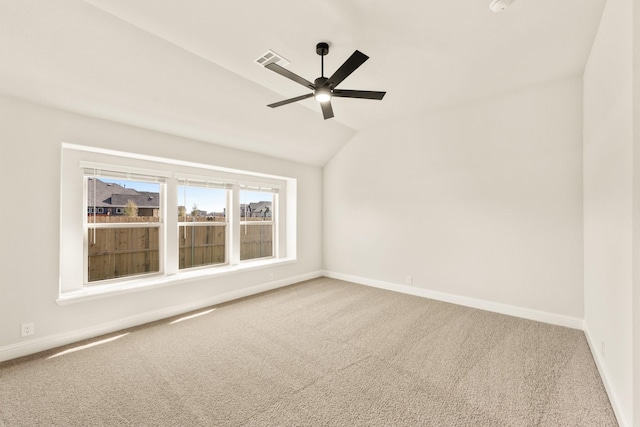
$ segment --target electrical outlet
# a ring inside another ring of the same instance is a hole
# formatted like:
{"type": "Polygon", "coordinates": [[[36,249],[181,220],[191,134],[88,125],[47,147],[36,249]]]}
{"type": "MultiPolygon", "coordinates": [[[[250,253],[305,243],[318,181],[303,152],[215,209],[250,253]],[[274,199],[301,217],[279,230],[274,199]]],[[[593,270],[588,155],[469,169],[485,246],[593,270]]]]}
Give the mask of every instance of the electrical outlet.
{"type": "Polygon", "coordinates": [[[406,282],[408,285],[412,285],[413,283],[413,277],[410,275],[406,277],[406,282]]]}
{"type": "Polygon", "coordinates": [[[21,325],[21,337],[24,337],[34,335],[35,331],[34,327],[34,323],[25,323],[21,325]]]}
{"type": "Polygon", "coordinates": [[[273,273],[269,273],[269,281],[273,281],[274,279],[274,275],[273,273]]]}

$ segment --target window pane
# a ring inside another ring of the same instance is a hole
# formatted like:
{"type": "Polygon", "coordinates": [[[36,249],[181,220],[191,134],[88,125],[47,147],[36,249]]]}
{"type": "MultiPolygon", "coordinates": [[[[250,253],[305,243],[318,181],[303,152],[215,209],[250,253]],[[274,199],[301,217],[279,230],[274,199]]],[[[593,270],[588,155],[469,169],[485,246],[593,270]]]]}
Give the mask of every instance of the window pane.
{"type": "Polygon", "coordinates": [[[208,225],[204,226],[179,226],[179,268],[182,269],[207,265],[222,264],[226,262],[225,255],[226,226],[221,226],[208,225]]]}
{"type": "Polygon", "coordinates": [[[250,222],[245,224],[241,225],[240,242],[240,259],[244,260],[267,257],[273,256],[273,225],[256,222],[250,222]]]}
{"type": "Polygon", "coordinates": [[[273,193],[256,191],[242,190],[240,192],[240,216],[242,221],[271,221],[273,218],[273,193]]]}
{"type": "Polygon", "coordinates": [[[155,272],[159,272],[159,227],[105,228],[99,228],[89,227],[88,280],[90,282],[155,272]]]}
{"type": "Polygon", "coordinates": [[[178,185],[178,220],[180,224],[178,232],[179,246],[179,269],[226,263],[226,225],[203,225],[202,222],[211,222],[222,223],[226,222],[227,190],[218,188],[210,188],[192,185],[178,185]],[[188,225],[188,223],[197,223],[201,225],[188,225]]]}
{"type": "Polygon", "coordinates": [[[223,189],[178,185],[178,222],[200,222],[204,221],[225,222],[226,216],[227,190],[223,189]]]}
{"type": "Polygon", "coordinates": [[[160,184],[137,181],[133,181],[100,177],[101,178],[87,177],[87,211],[89,215],[89,223],[119,223],[142,222],[159,222],[160,214],[160,184]]]}
{"type": "Polygon", "coordinates": [[[246,260],[273,256],[274,249],[273,228],[272,222],[274,218],[273,213],[273,201],[274,197],[273,193],[269,192],[245,190],[240,190],[240,218],[241,222],[240,239],[240,260],[246,260]],[[266,220],[270,223],[265,224],[266,220]]]}

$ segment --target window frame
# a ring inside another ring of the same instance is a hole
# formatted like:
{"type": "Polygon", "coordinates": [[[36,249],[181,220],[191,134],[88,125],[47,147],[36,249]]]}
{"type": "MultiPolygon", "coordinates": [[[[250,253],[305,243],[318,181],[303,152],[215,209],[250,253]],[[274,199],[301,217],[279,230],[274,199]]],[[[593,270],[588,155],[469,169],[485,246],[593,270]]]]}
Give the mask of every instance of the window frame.
{"type": "Polygon", "coordinates": [[[297,180],[293,178],[234,169],[200,163],[190,162],[66,143],[62,143],[60,259],[60,271],[59,290],[57,302],[61,305],[159,286],[172,285],[218,275],[234,274],[243,271],[265,268],[296,261],[296,200],[297,180]],[[128,227],[142,225],[160,227],[160,271],[118,278],[87,282],[88,236],[89,225],[85,169],[89,165],[122,173],[133,173],[161,178],[165,181],[160,184],[160,222],[120,223],[102,225],[98,227],[128,227]],[[224,223],[203,221],[202,225],[225,225],[225,263],[200,266],[180,269],[178,263],[178,234],[181,223],[171,212],[177,212],[179,181],[186,176],[203,177],[212,181],[225,183],[227,191],[227,211],[224,223]],[[272,205],[273,241],[273,256],[240,261],[240,186],[246,182],[257,183],[266,188],[279,188],[272,205]]]}
{"type": "Polygon", "coordinates": [[[135,222],[99,223],[95,222],[96,215],[104,212],[104,208],[89,207],[89,180],[102,178],[113,179],[120,178],[124,180],[149,183],[155,183],[159,185],[159,207],[163,206],[163,200],[166,186],[165,182],[166,176],[163,172],[147,170],[133,172],[128,168],[122,168],[116,165],[99,164],[87,162],[81,162],[80,167],[83,171],[83,202],[86,210],[91,212],[83,217],[83,287],[90,287],[119,282],[133,278],[141,278],[145,276],[163,275],[164,271],[164,246],[164,218],[165,214],[162,207],[159,211],[158,221],[135,222]],[[116,229],[119,228],[158,228],[159,240],[158,244],[159,260],[158,271],[143,273],[96,281],[89,281],[89,248],[91,239],[92,229],[116,229]],[[90,217],[94,217],[94,222],[91,222],[90,217]]]}
{"type": "MultiPolygon", "coordinates": [[[[180,186],[218,189],[222,189],[226,192],[225,211],[225,221],[221,222],[211,221],[196,222],[180,221],[178,218],[176,231],[178,234],[178,241],[181,226],[187,227],[210,226],[225,227],[225,258],[223,263],[212,264],[180,268],[178,264],[178,271],[190,271],[194,270],[221,267],[229,265],[231,257],[229,253],[231,240],[230,235],[231,225],[229,219],[229,209],[232,195],[233,183],[220,179],[214,180],[209,176],[197,176],[185,174],[176,174],[177,186],[178,192],[180,186]]],[[[180,207],[180,194],[178,193],[177,206],[180,207]]]]}
{"type": "Polygon", "coordinates": [[[272,225],[272,255],[263,257],[255,258],[242,259],[240,251],[239,258],[239,262],[243,263],[273,258],[278,258],[278,224],[277,217],[279,208],[278,201],[278,195],[280,192],[280,186],[276,185],[265,186],[265,183],[247,182],[238,182],[239,190],[238,196],[241,206],[243,201],[240,193],[243,191],[267,192],[272,194],[271,220],[251,221],[246,221],[246,202],[245,205],[245,216],[241,217],[241,208],[238,212],[238,219],[240,227],[240,232],[242,235],[242,228],[263,225],[272,225]]]}

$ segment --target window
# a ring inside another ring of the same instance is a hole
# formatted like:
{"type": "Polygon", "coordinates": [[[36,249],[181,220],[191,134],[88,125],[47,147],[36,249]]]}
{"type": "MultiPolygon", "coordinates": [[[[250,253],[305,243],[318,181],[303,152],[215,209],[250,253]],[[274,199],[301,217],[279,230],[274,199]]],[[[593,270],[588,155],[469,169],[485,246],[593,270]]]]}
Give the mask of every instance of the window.
{"type": "Polygon", "coordinates": [[[151,273],[161,272],[160,259],[160,239],[162,228],[160,201],[161,188],[158,177],[147,177],[130,173],[124,174],[113,171],[105,171],[94,168],[85,168],[86,201],[89,213],[85,227],[86,255],[85,259],[86,273],[85,283],[90,284],[106,280],[151,273]],[[104,207],[99,205],[107,205],[111,208],[118,207],[120,212],[114,215],[104,214],[104,207]]]}
{"type": "Polygon", "coordinates": [[[276,190],[272,188],[263,188],[258,186],[240,185],[240,198],[241,202],[239,215],[240,219],[240,260],[248,260],[252,259],[270,257],[274,255],[274,199],[276,190]]]}
{"type": "Polygon", "coordinates": [[[295,179],[130,153],[125,153],[64,143],[62,151],[60,265],[60,291],[58,303],[96,297],[139,287],[177,283],[218,274],[227,274],[295,260],[296,242],[295,179]]]}
{"type": "Polygon", "coordinates": [[[227,244],[228,228],[227,218],[229,191],[231,186],[221,183],[202,180],[182,178],[178,180],[178,214],[179,269],[183,269],[218,264],[225,264],[227,260],[226,248],[227,244]]]}

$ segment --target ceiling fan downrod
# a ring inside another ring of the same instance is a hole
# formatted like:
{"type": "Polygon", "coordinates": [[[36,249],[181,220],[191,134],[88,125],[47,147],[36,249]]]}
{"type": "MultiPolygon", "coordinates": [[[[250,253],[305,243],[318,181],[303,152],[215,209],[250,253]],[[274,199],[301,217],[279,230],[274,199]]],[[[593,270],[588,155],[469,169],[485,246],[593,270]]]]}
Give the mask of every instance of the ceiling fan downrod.
{"type": "Polygon", "coordinates": [[[324,77],[324,56],[328,54],[329,50],[329,45],[325,42],[321,42],[316,45],[316,50],[317,54],[321,56],[321,77],[324,77]]]}

